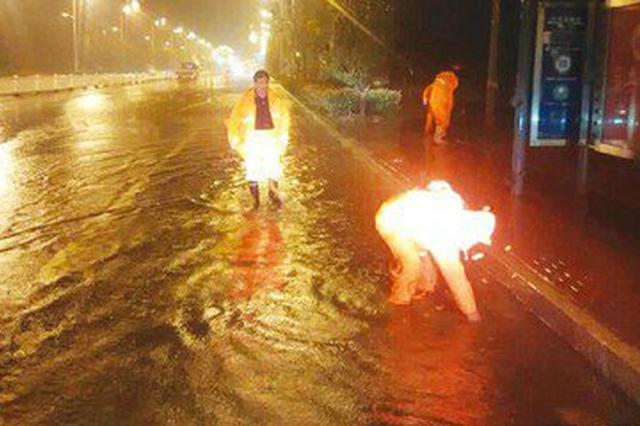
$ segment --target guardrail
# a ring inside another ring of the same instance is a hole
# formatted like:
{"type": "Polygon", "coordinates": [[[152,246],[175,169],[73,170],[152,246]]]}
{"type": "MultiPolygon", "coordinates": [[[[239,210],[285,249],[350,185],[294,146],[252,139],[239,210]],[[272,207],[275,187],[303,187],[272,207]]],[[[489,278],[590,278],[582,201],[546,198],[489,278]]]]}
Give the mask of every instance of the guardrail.
{"type": "Polygon", "coordinates": [[[29,94],[87,88],[137,84],[146,82],[170,79],[174,79],[174,72],[165,71],[167,72],[145,73],[103,74],[80,74],[58,75],[43,75],[0,77],[0,96],[29,94]]]}

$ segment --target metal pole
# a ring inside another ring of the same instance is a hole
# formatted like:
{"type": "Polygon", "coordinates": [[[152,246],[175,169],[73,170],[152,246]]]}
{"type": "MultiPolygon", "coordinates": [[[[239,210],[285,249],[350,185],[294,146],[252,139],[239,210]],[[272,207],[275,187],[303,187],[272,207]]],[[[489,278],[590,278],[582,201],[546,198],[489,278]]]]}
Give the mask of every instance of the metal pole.
{"type": "Polygon", "coordinates": [[[73,43],[74,65],[74,73],[78,73],[79,69],[79,45],[78,47],[79,39],[79,25],[78,27],[79,19],[79,13],[78,0],[73,0],[72,6],[72,10],[73,38],[73,43]]]}
{"type": "Polygon", "coordinates": [[[298,44],[296,38],[296,0],[291,0],[291,6],[289,19],[290,23],[289,46],[290,51],[289,58],[289,73],[291,77],[298,77],[299,72],[296,52],[298,51],[298,44]]]}
{"type": "Polygon", "coordinates": [[[278,61],[279,73],[284,76],[290,76],[291,67],[287,60],[286,55],[290,50],[291,25],[290,18],[290,0],[284,0],[282,4],[282,35],[279,41],[278,48],[278,61]]]}
{"type": "Polygon", "coordinates": [[[80,19],[79,26],[79,43],[80,47],[79,62],[79,68],[85,71],[92,65],[92,58],[91,58],[93,42],[93,37],[91,27],[92,18],[90,14],[90,5],[88,0],[79,0],[80,19]]]}
{"type": "Polygon", "coordinates": [[[518,70],[515,99],[516,107],[514,137],[512,156],[512,194],[516,196],[522,195],[524,189],[525,165],[527,143],[529,134],[530,108],[530,97],[532,58],[532,35],[534,12],[533,14],[532,5],[536,0],[521,0],[521,29],[519,39],[518,70]]]}
{"type": "Polygon", "coordinates": [[[123,10],[123,12],[121,12],[121,40],[123,41],[125,40],[125,36],[126,28],[125,30],[126,20],[126,15],[123,10]]]}
{"type": "Polygon", "coordinates": [[[486,92],[485,117],[485,125],[488,130],[493,129],[495,122],[496,96],[499,88],[498,73],[498,61],[500,32],[501,10],[501,0],[493,0],[493,6],[491,26],[490,46],[487,83],[486,92]]]}
{"type": "Polygon", "coordinates": [[[150,34],[151,40],[151,44],[152,57],[151,59],[152,65],[155,69],[156,63],[156,43],[155,39],[156,33],[155,34],[156,29],[154,20],[151,23],[151,36],[150,34]]]}
{"type": "Polygon", "coordinates": [[[597,3],[595,0],[590,0],[588,6],[588,14],[585,68],[584,74],[580,137],[578,148],[577,171],[577,192],[582,195],[587,194],[588,188],[589,156],[589,146],[592,142],[592,138],[591,125],[593,114],[592,104],[593,100],[593,87],[595,83],[595,75],[596,49],[594,48],[596,36],[596,25],[597,3]]]}

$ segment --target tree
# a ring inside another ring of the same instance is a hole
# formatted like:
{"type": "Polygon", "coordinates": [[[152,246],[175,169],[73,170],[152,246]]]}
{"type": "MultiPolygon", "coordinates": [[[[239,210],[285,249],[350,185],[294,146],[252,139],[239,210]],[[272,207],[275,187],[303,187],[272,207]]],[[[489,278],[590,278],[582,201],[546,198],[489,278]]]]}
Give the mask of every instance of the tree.
{"type": "Polygon", "coordinates": [[[366,101],[368,93],[375,81],[386,81],[388,77],[388,65],[390,50],[388,43],[391,33],[393,21],[391,0],[345,0],[342,4],[334,5],[334,13],[338,14],[334,23],[331,47],[327,60],[329,77],[355,90],[358,94],[360,105],[359,111],[363,117],[366,113],[366,101]]]}
{"type": "Polygon", "coordinates": [[[320,79],[334,78],[337,70],[344,72],[354,71],[353,77],[384,74],[383,66],[387,56],[386,40],[390,38],[393,21],[393,0],[307,0],[294,2],[294,8],[278,5],[279,36],[274,38],[271,50],[280,49],[278,56],[283,54],[282,50],[285,40],[290,40],[290,61],[297,65],[293,68],[305,77],[311,76],[320,79]]]}

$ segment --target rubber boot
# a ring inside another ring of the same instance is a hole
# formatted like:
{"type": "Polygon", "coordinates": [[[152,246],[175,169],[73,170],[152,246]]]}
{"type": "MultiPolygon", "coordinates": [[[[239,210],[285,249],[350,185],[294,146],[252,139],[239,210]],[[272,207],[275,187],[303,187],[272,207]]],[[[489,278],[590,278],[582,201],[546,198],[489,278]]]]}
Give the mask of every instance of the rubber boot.
{"type": "Polygon", "coordinates": [[[434,138],[434,143],[437,145],[441,145],[446,143],[446,139],[447,131],[446,129],[442,127],[437,125],[436,128],[434,138]]]}
{"type": "Polygon", "coordinates": [[[254,209],[256,209],[257,210],[260,206],[260,193],[259,186],[258,182],[251,181],[250,183],[249,181],[249,189],[252,196],[254,200],[254,209]]]}
{"type": "Polygon", "coordinates": [[[274,180],[270,180],[269,191],[269,198],[272,203],[276,206],[279,207],[282,205],[282,201],[277,191],[278,189],[278,182],[274,180]]]}

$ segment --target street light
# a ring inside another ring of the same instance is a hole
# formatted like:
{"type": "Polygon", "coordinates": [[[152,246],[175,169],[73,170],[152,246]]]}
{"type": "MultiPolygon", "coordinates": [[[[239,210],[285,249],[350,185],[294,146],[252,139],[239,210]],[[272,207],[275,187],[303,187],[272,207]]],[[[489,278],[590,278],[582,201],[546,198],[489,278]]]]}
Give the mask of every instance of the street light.
{"type": "Polygon", "coordinates": [[[78,7],[78,0],[73,0],[72,7],[72,14],[65,12],[61,13],[61,16],[72,21],[73,41],[73,52],[74,60],[73,69],[76,74],[79,70],[79,26],[77,21],[79,5],[78,7]]]}
{"type": "Polygon", "coordinates": [[[126,32],[126,20],[128,16],[134,15],[140,12],[141,8],[140,4],[138,0],[133,0],[123,6],[122,11],[122,17],[121,21],[122,34],[121,36],[124,41],[126,32]]]}
{"type": "Polygon", "coordinates": [[[252,31],[250,34],[249,39],[250,42],[255,45],[256,44],[259,42],[259,36],[256,31],[252,31]]]}
{"type": "Polygon", "coordinates": [[[260,9],[260,11],[259,11],[262,18],[267,19],[271,19],[273,18],[273,14],[269,11],[266,9],[260,9]]]}
{"type": "MultiPolygon", "coordinates": [[[[167,24],[167,18],[163,17],[160,17],[154,20],[150,30],[151,34],[150,38],[152,53],[152,59],[155,65],[156,57],[156,28],[161,29],[159,28],[164,28],[167,24]]],[[[169,47],[166,44],[165,42],[165,47],[169,47]]]]}

